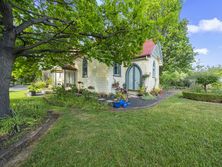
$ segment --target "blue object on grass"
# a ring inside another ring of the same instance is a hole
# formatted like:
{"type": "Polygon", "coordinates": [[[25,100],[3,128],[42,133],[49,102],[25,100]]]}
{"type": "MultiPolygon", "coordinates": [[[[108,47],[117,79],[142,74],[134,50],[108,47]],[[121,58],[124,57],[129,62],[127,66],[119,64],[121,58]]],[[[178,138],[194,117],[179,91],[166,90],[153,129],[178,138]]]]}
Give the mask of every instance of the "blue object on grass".
{"type": "Polygon", "coordinates": [[[113,102],[113,107],[116,108],[120,108],[121,106],[120,102],[113,102]]]}
{"type": "Polygon", "coordinates": [[[128,103],[126,102],[121,106],[124,108],[126,108],[128,105],[128,103]]]}
{"type": "Polygon", "coordinates": [[[120,105],[122,106],[125,102],[125,100],[119,100],[120,105]]]}

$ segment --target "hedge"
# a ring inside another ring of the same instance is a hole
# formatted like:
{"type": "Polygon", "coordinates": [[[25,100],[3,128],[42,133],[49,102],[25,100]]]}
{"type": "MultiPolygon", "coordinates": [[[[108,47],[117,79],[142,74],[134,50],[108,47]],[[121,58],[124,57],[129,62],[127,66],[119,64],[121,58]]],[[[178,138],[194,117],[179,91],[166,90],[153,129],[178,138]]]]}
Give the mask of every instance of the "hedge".
{"type": "Polygon", "coordinates": [[[222,95],[206,93],[202,93],[190,92],[182,92],[184,98],[195,100],[201,101],[212,102],[222,103],[222,95]]]}

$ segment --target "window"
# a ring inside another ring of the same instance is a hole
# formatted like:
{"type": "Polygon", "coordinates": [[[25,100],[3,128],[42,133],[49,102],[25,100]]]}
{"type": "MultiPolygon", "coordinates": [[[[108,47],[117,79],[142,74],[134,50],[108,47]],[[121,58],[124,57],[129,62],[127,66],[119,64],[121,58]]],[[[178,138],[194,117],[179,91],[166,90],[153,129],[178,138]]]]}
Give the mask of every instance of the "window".
{"type": "Polygon", "coordinates": [[[121,76],[121,65],[117,64],[119,63],[114,63],[113,70],[113,75],[116,76],[121,76]]]}
{"type": "Polygon", "coordinates": [[[82,64],[82,77],[84,78],[88,77],[88,62],[86,58],[84,58],[82,64]]]}
{"type": "Polygon", "coordinates": [[[154,78],[156,78],[156,64],[154,60],[153,63],[152,76],[154,78]]]}

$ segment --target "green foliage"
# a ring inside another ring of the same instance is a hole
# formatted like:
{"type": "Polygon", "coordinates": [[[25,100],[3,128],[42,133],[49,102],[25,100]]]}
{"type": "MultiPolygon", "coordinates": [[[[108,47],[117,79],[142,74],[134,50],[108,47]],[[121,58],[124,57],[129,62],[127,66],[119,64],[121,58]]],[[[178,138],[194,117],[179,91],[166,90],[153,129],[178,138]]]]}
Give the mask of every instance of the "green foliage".
{"type": "Polygon", "coordinates": [[[220,78],[222,78],[222,65],[215,67],[209,67],[207,70],[208,72],[213,74],[219,77],[220,78]]]}
{"type": "Polygon", "coordinates": [[[187,78],[188,76],[189,75],[183,72],[173,71],[175,72],[165,71],[164,71],[161,76],[160,78],[161,80],[160,82],[163,87],[165,88],[174,87],[189,87],[191,85],[191,81],[187,78]]]}
{"type": "Polygon", "coordinates": [[[38,82],[34,82],[30,84],[32,85],[28,86],[28,90],[31,92],[38,92],[44,88],[46,87],[46,83],[42,81],[36,81],[38,82]]]}
{"type": "Polygon", "coordinates": [[[183,20],[182,21],[178,21],[174,23],[170,23],[166,31],[166,35],[164,39],[162,40],[164,60],[164,65],[161,70],[164,71],[174,72],[175,71],[188,73],[192,68],[192,63],[194,62],[194,58],[195,54],[187,36],[187,21],[183,20]]]}
{"type": "Polygon", "coordinates": [[[155,88],[149,93],[154,96],[158,96],[160,93],[161,95],[162,89],[159,88],[155,88]]]}
{"type": "Polygon", "coordinates": [[[109,65],[115,62],[123,62],[127,64],[138,54],[144,41],[151,38],[162,42],[165,59],[164,68],[168,69],[167,66],[175,67],[188,66],[192,59],[190,46],[187,38],[185,38],[186,34],[186,22],[179,20],[181,5],[181,0],[154,0],[150,1],[144,0],[137,1],[131,0],[127,1],[117,0],[116,1],[104,0],[99,3],[95,0],[91,1],[80,1],[70,0],[69,2],[57,3],[49,1],[42,1],[38,3],[33,3],[33,1],[14,1],[12,9],[15,22],[15,27],[26,21],[33,19],[42,18],[42,16],[47,16],[49,20],[38,23],[23,30],[23,32],[16,37],[16,47],[24,46],[34,46],[27,49],[26,52],[17,52],[21,58],[17,59],[19,65],[15,67],[14,71],[16,78],[22,76],[26,73],[36,72],[39,67],[46,69],[56,65],[62,65],[73,62],[79,54],[86,55],[89,59],[94,58],[109,65]],[[27,67],[22,74],[17,74],[23,63],[27,67]],[[27,68],[30,62],[36,70],[30,70],[27,68]],[[35,46],[39,41],[47,41],[40,44],[35,46]],[[169,56],[174,58],[169,60],[169,56]],[[180,62],[179,65],[175,62],[180,62]]]}
{"type": "Polygon", "coordinates": [[[220,94],[222,94],[222,82],[216,82],[218,83],[213,83],[211,86],[211,90],[209,90],[213,93],[220,94]]]}
{"type": "Polygon", "coordinates": [[[60,88],[60,89],[58,88],[55,95],[50,96],[46,97],[47,100],[51,105],[56,106],[68,108],[76,108],[80,109],[84,111],[103,111],[107,110],[107,106],[98,102],[97,98],[94,97],[96,96],[90,96],[94,94],[89,94],[89,93],[79,96],[78,96],[74,93],[70,91],[64,91],[64,89],[60,88]]]}
{"type": "Polygon", "coordinates": [[[33,82],[41,77],[42,73],[40,69],[39,65],[36,61],[38,60],[31,58],[19,57],[18,59],[17,57],[15,64],[13,68],[12,76],[15,80],[16,81],[21,82],[19,83],[25,84],[33,82]]]}
{"type": "Polygon", "coordinates": [[[195,84],[191,86],[189,90],[189,91],[199,93],[204,92],[203,88],[199,85],[195,84]]]}
{"type": "Polygon", "coordinates": [[[138,91],[138,95],[141,96],[143,96],[146,92],[146,88],[143,86],[141,86],[138,91]]]}
{"type": "Polygon", "coordinates": [[[16,126],[25,128],[26,127],[30,128],[40,123],[46,115],[47,114],[47,110],[49,106],[40,98],[29,98],[25,97],[25,93],[26,92],[23,91],[19,92],[12,92],[11,95],[11,99],[12,99],[11,103],[11,107],[15,113],[15,117],[10,117],[6,119],[0,119],[0,136],[5,135],[10,133],[14,133],[15,129],[13,128],[16,126]],[[18,96],[15,95],[19,94],[18,95],[18,96]]]}
{"type": "Polygon", "coordinates": [[[211,102],[215,102],[222,103],[222,94],[218,95],[220,94],[205,93],[201,93],[189,92],[183,92],[183,97],[194,100],[203,101],[211,102]]]}
{"type": "Polygon", "coordinates": [[[152,100],[156,99],[156,97],[149,93],[145,93],[141,98],[144,100],[152,100]]]}
{"type": "Polygon", "coordinates": [[[205,91],[206,93],[207,91],[207,85],[212,84],[217,82],[219,78],[218,77],[218,76],[205,72],[201,73],[198,73],[196,76],[196,83],[197,83],[203,86],[205,91]]]}
{"type": "Polygon", "coordinates": [[[35,82],[35,85],[40,89],[42,89],[46,87],[46,82],[42,81],[39,81],[35,82]]]}
{"type": "Polygon", "coordinates": [[[28,88],[29,92],[37,92],[41,90],[34,84],[36,83],[31,83],[30,87],[29,85],[28,88]]]}
{"type": "Polygon", "coordinates": [[[66,91],[64,86],[55,86],[57,87],[53,87],[53,91],[56,95],[57,96],[64,96],[65,95],[67,91],[66,91]]]}
{"type": "Polygon", "coordinates": [[[94,58],[107,64],[112,64],[113,62],[124,62],[124,64],[130,63],[131,59],[140,52],[142,43],[147,39],[151,38],[158,40],[161,36],[158,31],[157,26],[161,26],[172,20],[173,13],[179,9],[180,4],[179,0],[164,2],[161,0],[157,0],[149,1],[145,0],[135,1],[131,0],[127,1],[117,0],[116,1],[106,0],[102,1],[98,4],[97,0],[87,1],[82,1],[70,0],[69,2],[65,1],[61,3],[50,1],[42,1],[34,4],[32,0],[26,1],[23,0],[19,1],[12,0],[13,4],[12,8],[14,19],[13,17],[15,27],[34,18],[35,19],[42,18],[42,16],[48,17],[48,20],[35,24],[35,26],[30,26],[23,30],[23,32],[16,37],[16,47],[33,46],[33,47],[23,49],[27,52],[18,52],[19,56],[30,58],[22,60],[28,63],[32,56],[33,60],[32,62],[37,65],[41,65],[41,68],[50,68],[55,65],[62,65],[73,62],[79,54],[86,55],[89,59],[94,58]],[[40,41],[47,41],[35,46],[34,45],[40,41]]]}
{"type": "Polygon", "coordinates": [[[115,99],[116,98],[119,100],[127,100],[127,95],[124,93],[120,91],[117,91],[115,95],[115,99]]]}

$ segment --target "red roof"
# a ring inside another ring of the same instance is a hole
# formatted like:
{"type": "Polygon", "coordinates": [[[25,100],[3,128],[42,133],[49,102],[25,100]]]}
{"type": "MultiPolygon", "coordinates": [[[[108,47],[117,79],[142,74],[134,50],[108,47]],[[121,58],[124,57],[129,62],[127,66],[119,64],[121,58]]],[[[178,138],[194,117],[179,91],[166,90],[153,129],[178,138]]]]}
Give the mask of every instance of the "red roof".
{"type": "Polygon", "coordinates": [[[143,45],[143,49],[141,55],[138,57],[142,57],[149,56],[152,54],[153,50],[154,49],[156,44],[151,40],[146,40],[143,45]]]}

